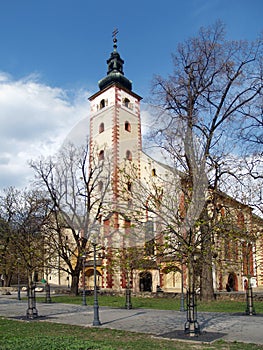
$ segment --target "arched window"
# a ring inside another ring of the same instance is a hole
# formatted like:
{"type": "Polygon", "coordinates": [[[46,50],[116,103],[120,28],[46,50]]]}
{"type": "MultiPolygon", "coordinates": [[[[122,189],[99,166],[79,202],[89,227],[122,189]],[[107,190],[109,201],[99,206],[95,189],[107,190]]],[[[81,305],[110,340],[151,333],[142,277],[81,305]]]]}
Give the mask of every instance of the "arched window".
{"type": "Polygon", "coordinates": [[[105,99],[102,99],[100,102],[100,109],[104,108],[105,106],[105,99]]]}
{"type": "Polygon", "coordinates": [[[152,170],[152,176],[156,176],[156,169],[154,167],[152,170]]]}
{"type": "Polygon", "coordinates": [[[102,109],[107,106],[108,106],[108,99],[103,99],[100,101],[100,105],[99,108],[102,109]]]}
{"type": "Polygon", "coordinates": [[[130,161],[132,161],[132,154],[130,150],[127,150],[126,153],[126,159],[130,161]]]}
{"type": "Polygon", "coordinates": [[[127,120],[125,123],[125,130],[129,132],[131,132],[131,125],[127,120]]]}
{"type": "Polygon", "coordinates": [[[124,98],[123,101],[123,105],[128,108],[129,108],[130,100],[128,98],[124,98]]]}
{"type": "Polygon", "coordinates": [[[99,153],[99,161],[104,160],[104,150],[101,150],[99,153]]]}
{"type": "Polygon", "coordinates": [[[104,123],[102,122],[99,127],[99,133],[105,132],[104,131],[104,123]]]}

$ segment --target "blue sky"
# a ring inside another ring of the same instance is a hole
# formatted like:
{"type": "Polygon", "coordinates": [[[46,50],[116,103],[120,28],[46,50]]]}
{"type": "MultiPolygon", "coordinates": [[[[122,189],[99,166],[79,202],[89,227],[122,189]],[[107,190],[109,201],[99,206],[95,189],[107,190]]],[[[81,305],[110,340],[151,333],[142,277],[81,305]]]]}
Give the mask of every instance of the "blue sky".
{"type": "Polygon", "coordinates": [[[118,50],[125,61],[124,68],[125,75],[133,82],[133,90],[146,100],[150,93],[150,85],[154,74],[166,75],[172,72],[171,53],[175,51],[177,44],[196,34],[200,27],[212,24],[218,19],[226,23],[227,38],[255,40],[263,28],[262,22],[263,0],[191,0],[135,1],[45,0],[0,0],[0,41],[1,45],[0,66],[0,188],[12,185],[23,185],[30,177],[27,160],[37,157],[41,152],[47,154],[55,149],[78,122],[88,117],[88,107],[87,97],[97,91],[97,83],[107,72],[106,62],[112,49],[112,32],[115,27],[119,28],[118,41],[118,50]]]}
{"type": "Polygon", "coordinates": [[[48,84],[65,88],[77,88],[81,86],[90,89],[96,89],[96,83],[106,72],[106,61],[112,48],[111,33],[116,26],[119,30],[118,39],[118,48],[125,61],[125,74],[134,81],[134,89],[140,94],[146,96],[149,92],[149,85],[154,73],[166,74],[171,72],[171,62],[170,55],[178,43],[197,33],[200,26],[211,24],[220,19],[226,24],[229,37],[233,39],[254,39],[263,28],[262,22],[263,4],[262,0],[189,0],[181,1],[177,0],[151,1],[122,1],[56,0],[0,0],[0,39],[1,45],[0,70],[7,72],[16,78],[20,78],[33,73],[39,74],[42,81],[48,84]]]}

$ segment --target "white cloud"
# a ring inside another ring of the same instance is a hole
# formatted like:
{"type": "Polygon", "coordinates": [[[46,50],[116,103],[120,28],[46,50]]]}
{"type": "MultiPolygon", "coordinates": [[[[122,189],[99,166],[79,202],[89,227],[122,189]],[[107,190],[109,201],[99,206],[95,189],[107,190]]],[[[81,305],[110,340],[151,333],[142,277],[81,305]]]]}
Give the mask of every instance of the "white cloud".
{"type": "MultiPolygon", "coordinates": [[[[78,144],[83,144],[87,138],[89,131],[89,103],[88,98],[92,93],[83,90],[73,91],[64,91],[63,89],[51,87],[40,82],[39,76],[31,75],[19,80],[15,80],[12,76],[4,72],[0,72],[0,189],[12,186],[20,187],[28,186],[30,181],[34,175],[28,164],[30,160],[43,156],[51,155],[61,147],[64,142],[71,141],[78,144]]],[[[144,136],[153,124],[151,107],[143,103],[142,108],[142,134],[144,136]]],[[[144,139],[144,144],[147,149],[147,143],[144,139]]],[[[156,157],[156,150],[153,152],[156,157]]]]}
{"type": "MultiPolygon", "coordinates": [[[[88,116],[89,112],[88,92],[82,90],[75,92],[74,97],[69,98],[67,92],[59,88],[54,88],[39,82],[36,76],[29,76],[24,79],[16,80],[6,73],[0,72],[0,169],[0,188],[11,186],[25,186],[32,175],[31,170],[28,165],[28,160],[35,159],[41,155],[46,155],[51,154],[61,146],[69,133],[79,122],[88,116]]],[[[81,129],[83,138],[84,133],[88,133],[89,127],[88,123],[81,129]]]]}

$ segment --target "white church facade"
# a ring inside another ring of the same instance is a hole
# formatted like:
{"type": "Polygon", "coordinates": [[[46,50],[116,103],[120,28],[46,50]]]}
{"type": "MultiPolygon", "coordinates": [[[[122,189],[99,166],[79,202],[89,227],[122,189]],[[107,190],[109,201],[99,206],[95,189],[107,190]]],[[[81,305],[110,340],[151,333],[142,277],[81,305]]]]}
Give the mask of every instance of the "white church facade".
{"type": "MultiPolygon", "coordinates": [[[[156,224],[154,218],[149,216],[146,210],[141,216],[143,227],[140,232],[134,233],[136,229],[130,219],[129,212],[135,210],[129,192],[133,191],[134,181],[124,180],[129,172],[140,181],[156,174],[168,176],[169,171],[158,162],[145,154],[142,150],[141,119],[140,105],[141,97],[132,91],[132,82],[124,76],[123,67],[124,62],[117,51],[117,39],[114,38],[113,52],[107,61],[108,67],[107,76],[99,81],[99,91],[89,98],[90,102],[90,146],[91,154],[97,154],[100,159],[110,159],[111,165],[111,188],[108,199],[111,203],[112,215],[108,218],[102,218],[102,243],[111,248],[114,256],[114,249],[119,249],[127,247],[132,249],[136,248],[144,250],[147,243],[146,230],[145,226],[149,223],[152,227],[152,234],[156,236],[156,224]],[[123,174],[124,168],[127,173],[123,174]]],[[[146,269],[138,264],[137,269],[133,268],[131,285],[134,291],[155,291],[163,283],[161,270],[155,258],[146,269]]],[[[127,281],[120,268],[115,270],[107,266],[113,263],[107,259],[105,263],[100,283],[102,289],[113,289],[121,290],[126,287],[127,281]]],[[[180,289],[180,273],[173,281],[172,288],[180,289]]],[[[147,193],[141,193],[142,200],[147,200],[147,193]]],[[[169,286],[169,278],[165,284],[169,286]]]]}
{"type": "MultiPolygon", "coordinates": [[[[178,293],[187,288],[187,268],[180,257],[169,254],[165,256],[158,255],[158,245],[164,245],[162,229],[157,217],[148,212],[146,203],[150,198],[150,194],[143,190],[150,184],[158,191],[162,186],[162,178],[166,187],[160,192],[160,197],[173,191],[177,198],[172,202],[181,205],[183,201],[180,189],[180,178],[174,170],[145,154],[142,149],[141,116],[141,109],[140,104],[142,97],[132,91],[132,82],[125,77],[123,70],[124,62],[117,50],[117,40],[114,36],[113,50],[107,62],[108,68],[107,75],[98,82],[99,90],[90,97],[90,127],[89,137],[91,157],[97,157],[102,162],[109,161],[110,188],[106,197],[111,209],[107,215],[100,218],[101,233],[99,243],[105,247],[106,254],[98,258],[97,276],[100,290],[125,292],[128,282],[133,292],[155,292],[159,290],[178,293]],[[135,178],[140,182],[144,183],[146,187],[137,188],[137,200],[141,200],[143,210],[137,214],[138,218],[136,223],[136,207],[132,193],[135,189],[136,184],[135,178]],[[125,260],[121,259],[119,251],[124,248],[131,254],[125,260]],[[172,184],[170,188],[166,188],[168,183],[172,184]]],[[[249,274],[257,290],[263,289],[263,247],[257,242],[251,242],[245,263],[244,262],[244,250],[242,246],[221,237],[217,242],[219,249],[216,259],[213,263],[213,282],[215,291],[225,291],[227,285],[231,284],[231,291],[244,291],[246,278],[249,274]],[[249,272],[247,266],[249,261],[249,272]]],[[[219,215],[224,216],[224,203],[229,206],[238,226],[245,225],[252,230],[262,230],[261,220],[255,225],[251,209],[222,194],[217,197],[222,204],[219,215]]],[[[87,289],[93,289],[93,266],[91,257],[85,266],[85,283],[87,289]]],[[[70,284],[69,276],[64,276],[59,280],[59,284],[70,284]]],[[[83,275],[79,282],[84,282],[83,275]]],[[[101,189],[104,185],[102,179],[101,189]]]]}

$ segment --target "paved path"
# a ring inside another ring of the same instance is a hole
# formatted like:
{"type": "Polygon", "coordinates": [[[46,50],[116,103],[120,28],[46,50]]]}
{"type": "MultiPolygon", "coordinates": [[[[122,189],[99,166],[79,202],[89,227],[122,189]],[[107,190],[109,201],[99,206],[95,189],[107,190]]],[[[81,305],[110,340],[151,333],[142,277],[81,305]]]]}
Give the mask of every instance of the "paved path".
{"type": "MultiPolygon", "coordinates": [[[[158,336],[171,332],[183,330],[186,319],[186,312],[145,309],[133,309],[129,310],[116,308],[100,307],[99,312],[102,328],[108,328],[131,331],[135,332],[148,333],[158,336]]],[[[250,343],[263,344],[263,315],[248,316],[240,314],[216,313],[198,312],[198,320],[203,334],[219,333],[220,337],[227,341],[236,341],[250,343]]],[[[83,306],[55,303],[47,304],[38,302],[37,306],[39,320],[44,320],[50,322],[77,325],[87,327],[91,326],[93,321],[93,306],[83,306]]],[[[10,318],[21,318],[25,317],[27,308],[27,301],[18,301],[13,297],[0,295],[0,315],[10,318]]],[[[199,339],[202,340],[202,335],[199,339]]]]}

